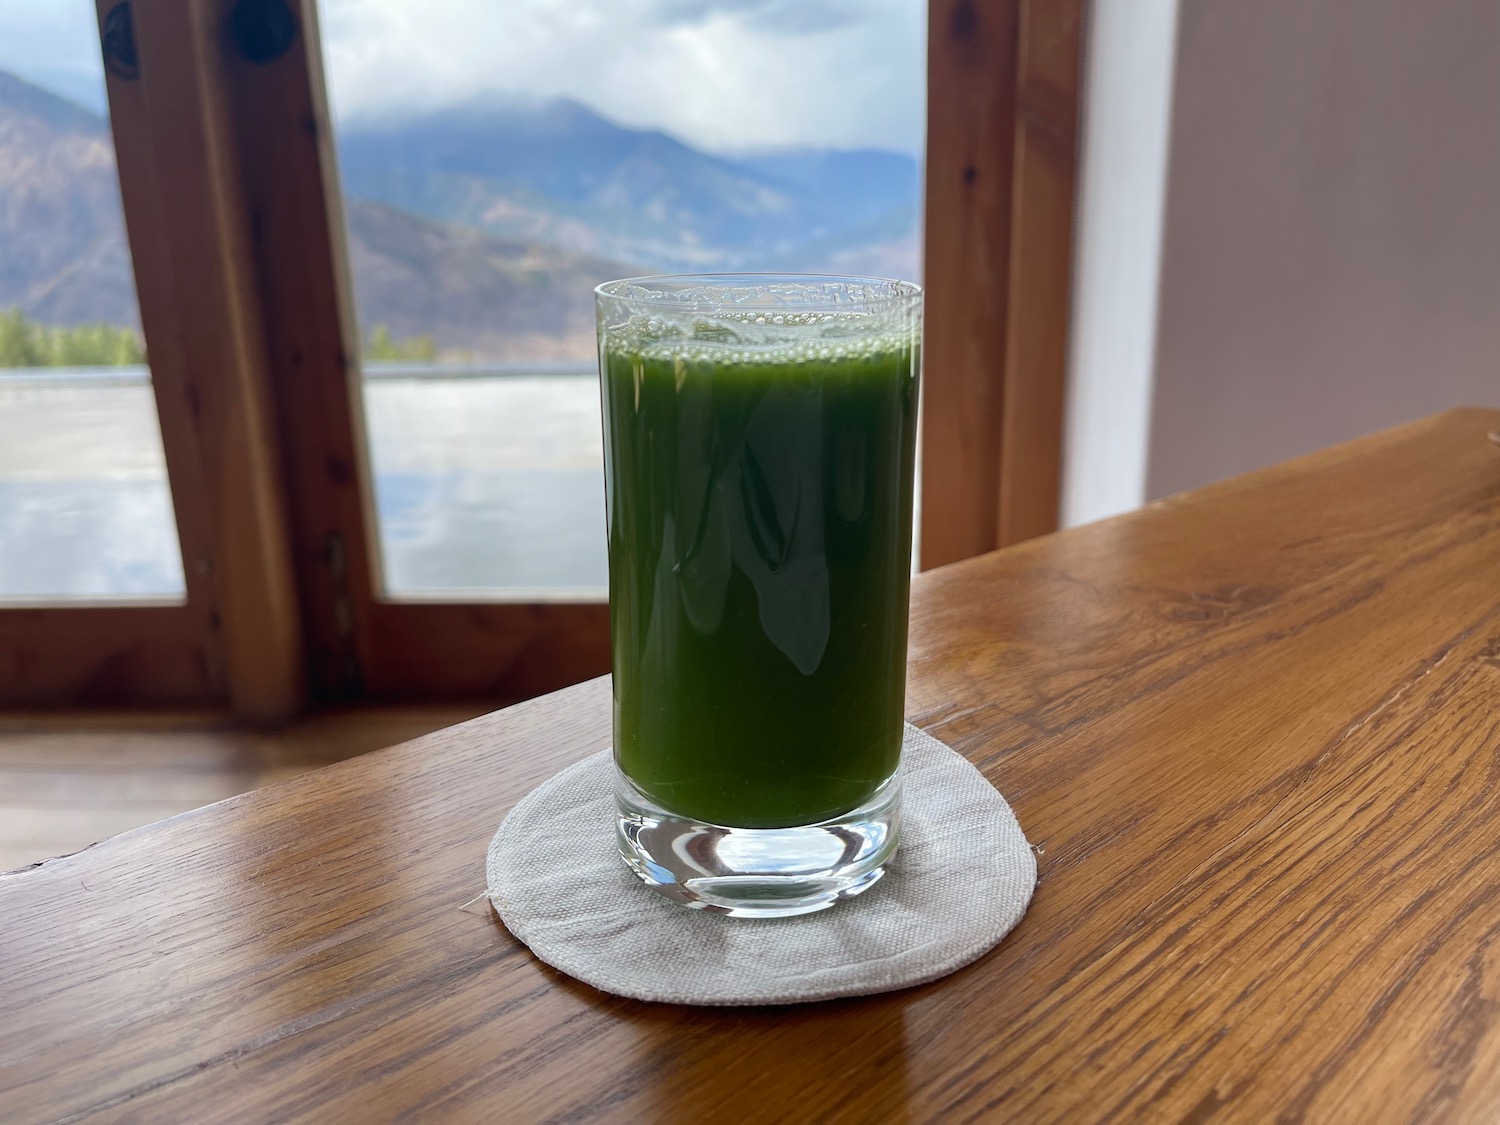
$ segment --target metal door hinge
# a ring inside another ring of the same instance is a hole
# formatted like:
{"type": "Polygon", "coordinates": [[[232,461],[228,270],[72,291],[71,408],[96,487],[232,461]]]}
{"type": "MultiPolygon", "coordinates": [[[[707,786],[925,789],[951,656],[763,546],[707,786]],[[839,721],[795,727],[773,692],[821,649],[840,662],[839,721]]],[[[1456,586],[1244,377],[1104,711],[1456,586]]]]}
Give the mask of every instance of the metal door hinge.
{"type": "Polygon", "coordinates": [[[239,0],[230,12],[229,27],[231,40],[242,57],[253,64],[266,64],[287,53],[295,41],[298,29],[297,18],[285,0],[239,0]]]}
{"type": "Polygon", "coordinates": [[[129,0],[115,4],[106,14],[101,25],[101,46],[104,64],[109,73],[122,80],[135,80],[139,75],[139,64],[134,35],[133,22],[129,0]]]}
{"type": "Polygon", "coordinates": [[[330,686],[343,698],[357,698],[363,693],[363,678],[354,643],[354,611],[348,583],[346,547],[342,535],[331,531],[326,537],[322,559],[328,571],[332,598],[332,623],[338,640],[334,654],[338,683],[330,686]]]}

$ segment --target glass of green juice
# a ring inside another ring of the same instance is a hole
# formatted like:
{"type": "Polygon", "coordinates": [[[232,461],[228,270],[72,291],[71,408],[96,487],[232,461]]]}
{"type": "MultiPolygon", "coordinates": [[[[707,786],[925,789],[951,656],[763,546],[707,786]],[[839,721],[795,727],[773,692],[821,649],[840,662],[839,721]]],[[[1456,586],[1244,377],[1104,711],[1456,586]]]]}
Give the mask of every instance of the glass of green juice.
{"type": "Polygon", "coordinates": [[[898,842],[922,291],[913,284],[870,278],[747,274],[650,277],[611,282],[596,289],[604,432],[619,850],[645,883],[684,904],[743,917],[784,916],[822,910],[878,881],[898,842]]]}

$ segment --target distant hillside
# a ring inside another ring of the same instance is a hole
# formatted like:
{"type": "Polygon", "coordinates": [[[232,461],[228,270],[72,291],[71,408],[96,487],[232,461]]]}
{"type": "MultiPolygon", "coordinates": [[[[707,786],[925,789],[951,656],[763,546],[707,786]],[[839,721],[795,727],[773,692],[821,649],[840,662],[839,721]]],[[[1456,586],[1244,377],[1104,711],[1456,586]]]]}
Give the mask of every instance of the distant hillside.
{"type": "Polygon", "coordinates": [[[346,193],[442,221],[464,223],[504,237],[534,238],[577,251],[645,263],[655,269],[811,269],[826,264],[828,254],[857,249],[858,231],[871,222],[898,217],[901,236],[915,236],[919,169],[910,157],[890,152],[801,149],[722,157],[702,153],[659,131],[623,128],[576,102],[561,99],[535,103],[484,102],[395,121],[349,123],[340,130],[340,166],[346,193]]]}
{"type": "Polygon", "coordinates": [[[17,305],[36,320],[56,325],[98,321],[131,328],[138,325],[134,285],[125,244],[113,149],[104,119],[0,71],[0,309],[17,305]]]}
{"type": "Polygon", "coordinates": [[[738,158],[738,164],[776,181],[795,186],[806,207],[825,227],[854,226],[897,211],[914,215],[919,189],[919,169],[912,157],[888,151],[794,148],[747,154],[738,158]]]}
{"type": "MultiPolygon", "coordinates": [[[[657,131],[625,129],[572,102],[555,101],[531,105],[450,110],[396,124],[352,126],[341,133],[341,164],[356,303],[364,332],[383,322],[397,338],[431,335],[440,353],[499,359],[589,358],[593,351],[592,289],[601,279],[666,269],[805,269],[915,276],[917,171],[911,159],[891,153],[802,150],[723,158],[701,153],[657,131]]],[[[43,325],[102,323],[136,328],[138,315],[122,220],[112,144],[104,118],[0,71],[0,310],[15,305],[43,325]]]]}
{"type": "MultiPolygon", "coordinates": [[[[604,280],[641,271],[639,266],[608,261],[527,239],[502,240],[477,231],[426,220],[358,199],[348,203],[349,244],[357,310],[364,330],[383,322],[397,338],[431,334],[439,352],[497,359],[589,358],[593,353],[592,287],[604,280]]],[[[124,233],[112,144],[106,120],[0,71],[0,310],[14,306],[45,325],[104,323],[138,329],[138,309],[124,233]]]]}
{"type": "Polygon", "coordinates": [[[591,359],[595,353],[595,318],[592,288],[604,281],[639,272],[639,268],[525,242],[504,241],[474,230],[421,219],[369,201],[353,199],[346,206],[353,279],[359,320],[365,327],[384,322],[396,338],[431,334],[441,353],[462,352],[489,359],[591,359]]]}

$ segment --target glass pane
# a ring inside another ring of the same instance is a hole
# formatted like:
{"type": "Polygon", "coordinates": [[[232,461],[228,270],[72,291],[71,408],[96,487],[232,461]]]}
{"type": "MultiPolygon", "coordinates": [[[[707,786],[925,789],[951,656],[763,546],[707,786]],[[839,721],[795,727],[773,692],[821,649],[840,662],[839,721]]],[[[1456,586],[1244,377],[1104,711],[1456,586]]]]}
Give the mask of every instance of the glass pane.
{"type": "Polygon", "coordinates": [[[123,220],[103,83],[94,6],[86,0],[24,0],[5,9],[5,34],[0,37],[0,600],[182,599],[183,573],[123,220]]]}
{"type": "Polygon", "coordinates": [[[535,0],[499,5],[476,0],[436,0],[417,6],[386,0],[323,0],[322,23],[363,355],[362,381],[386,593],[396,597],[602,600],[606,587],[602,466],[592,288],[604,280],[649,273],[719,270],[840,272],[919,279],[919,166],[924,122],[925,5],[918,0],[535,0]]]}

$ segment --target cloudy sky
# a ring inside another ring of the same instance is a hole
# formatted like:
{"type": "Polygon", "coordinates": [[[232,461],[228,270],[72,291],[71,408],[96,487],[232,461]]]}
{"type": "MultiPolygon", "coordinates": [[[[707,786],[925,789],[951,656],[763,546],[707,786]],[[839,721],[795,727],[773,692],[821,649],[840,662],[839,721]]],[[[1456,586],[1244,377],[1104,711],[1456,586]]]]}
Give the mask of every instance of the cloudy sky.
{"type": "MultiPolygon", "coordinates": [[[[411,111],[495,95],[571,96],[626,124],[661,127],[701,146],[721,150],[780,145],[873,146],[917,153],[923,136],[924,3],[920,0],[322,0],[320,7],[335,110],[341,117],[411,111]]],[[[0,0],[0,69],[9,70],[99,108],[103,90],[90,0],[0,0]]]]}

